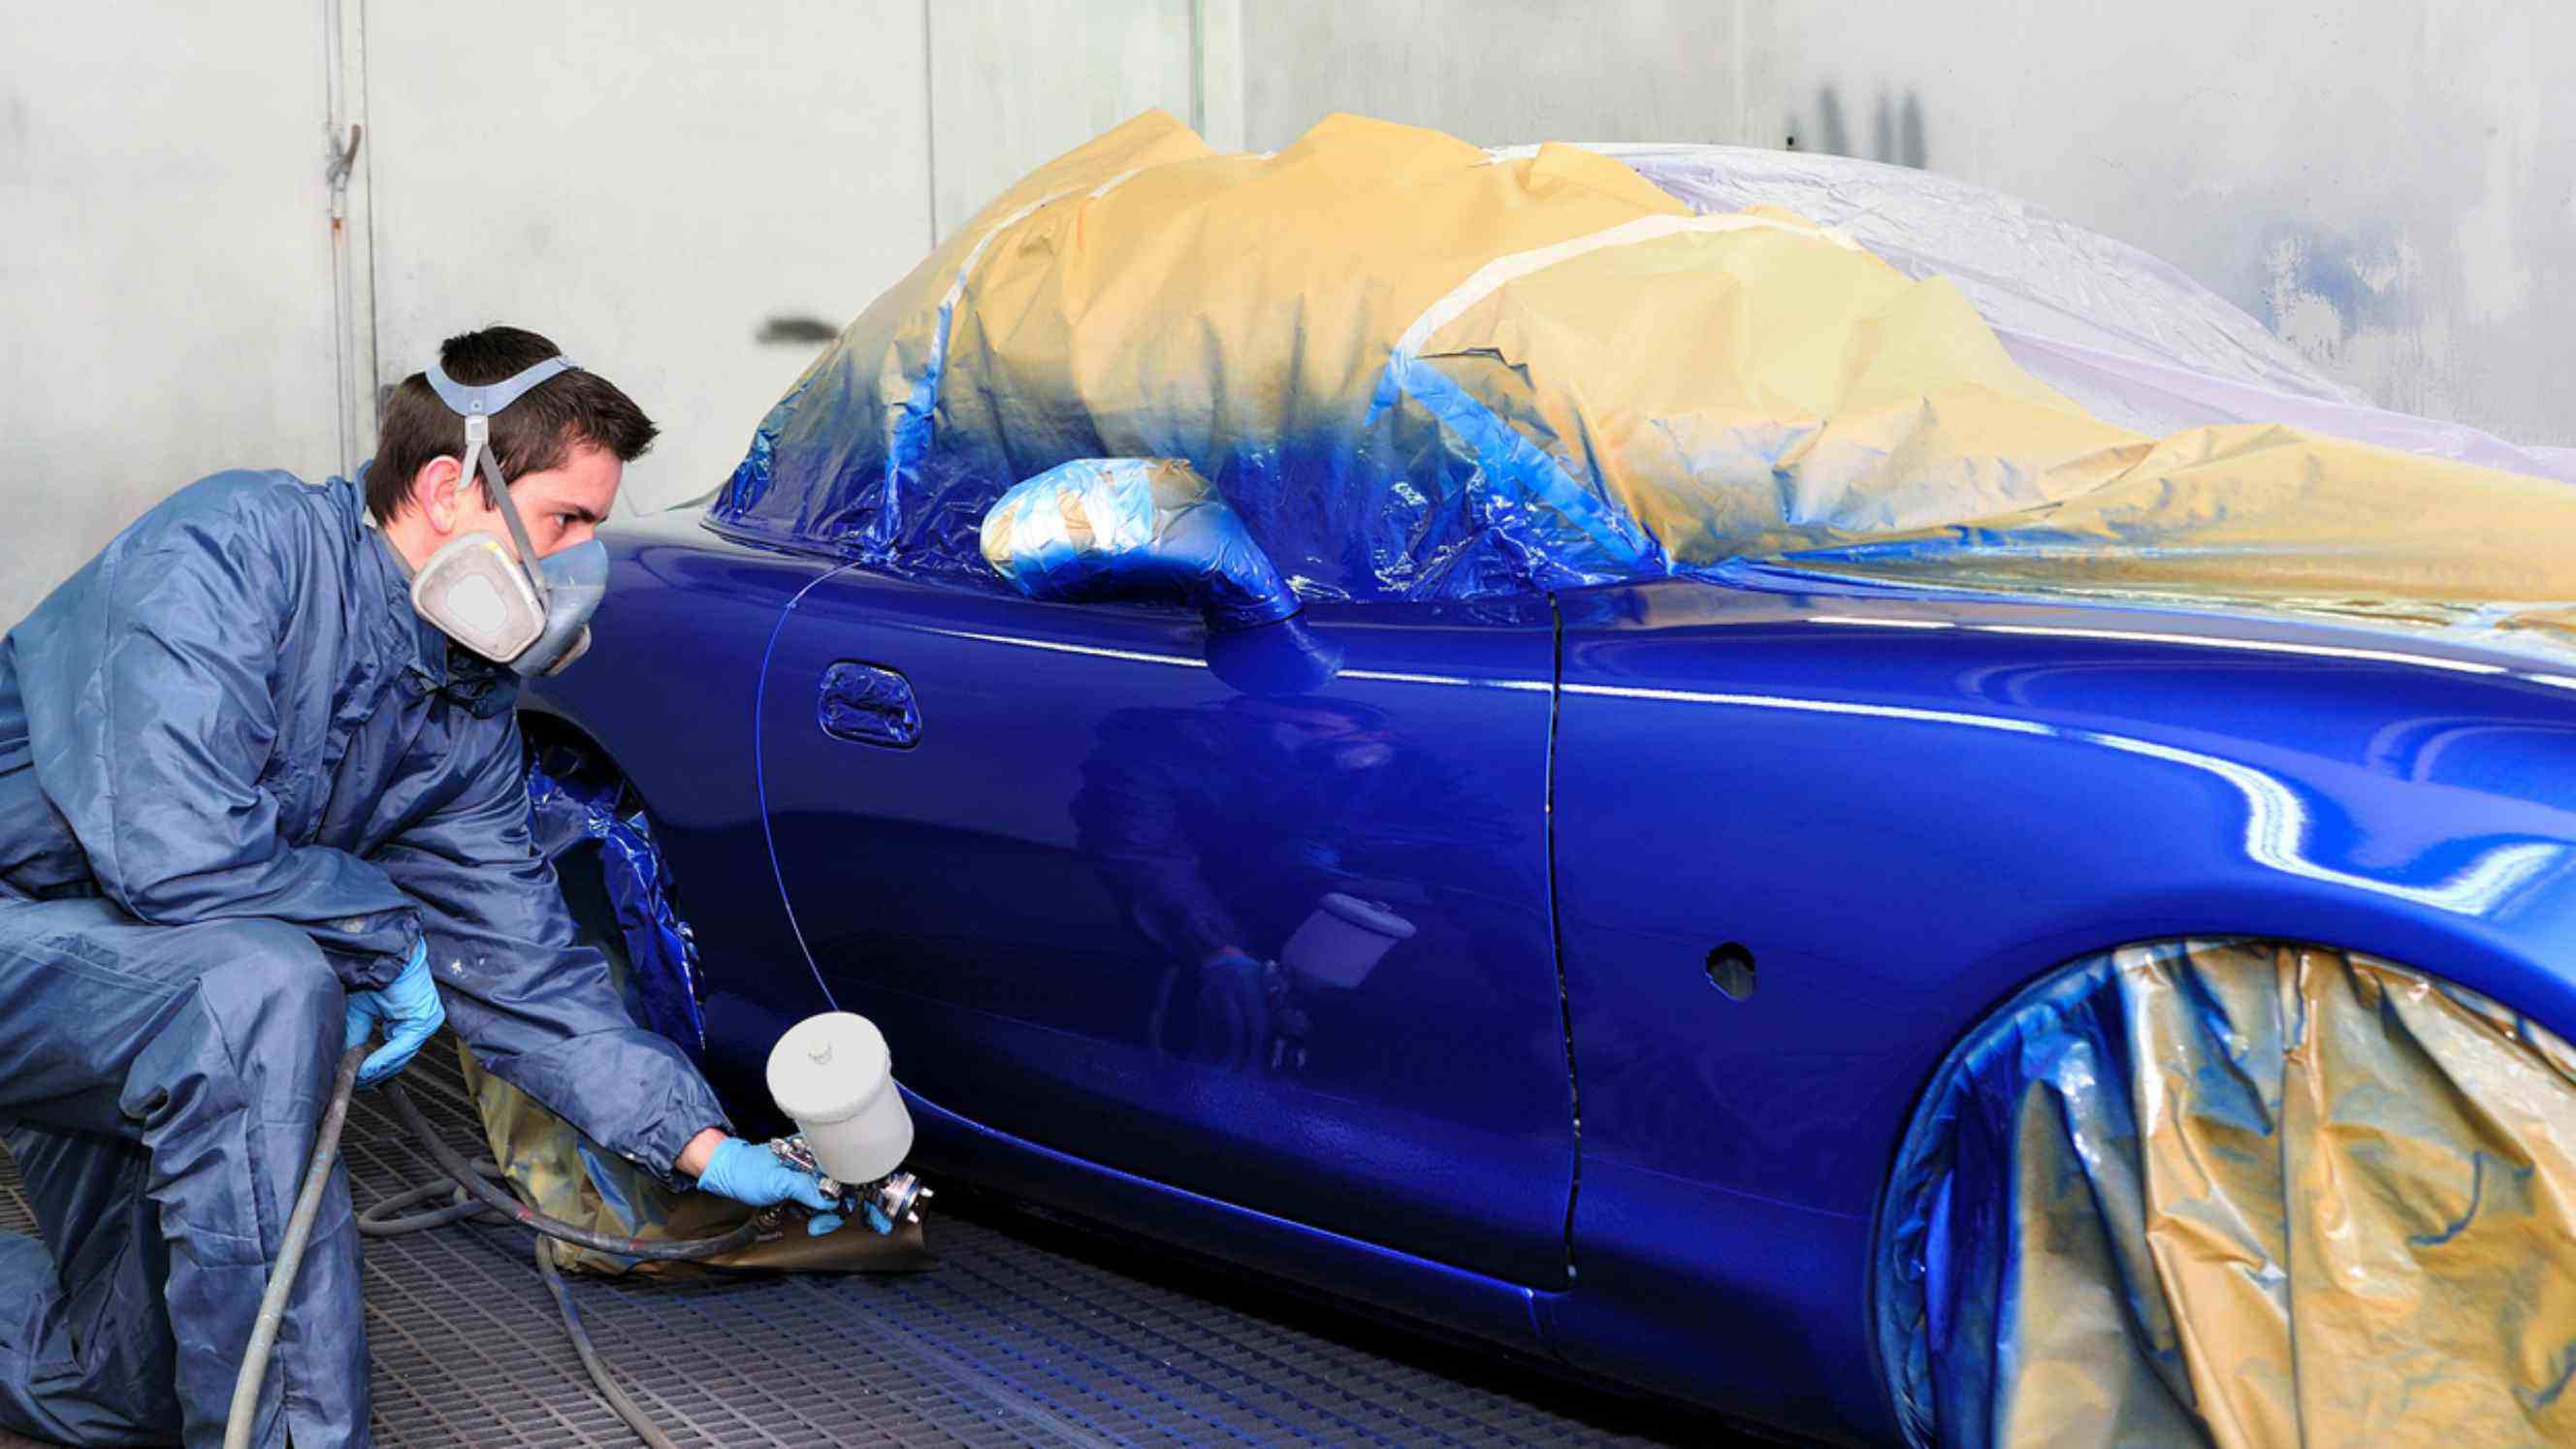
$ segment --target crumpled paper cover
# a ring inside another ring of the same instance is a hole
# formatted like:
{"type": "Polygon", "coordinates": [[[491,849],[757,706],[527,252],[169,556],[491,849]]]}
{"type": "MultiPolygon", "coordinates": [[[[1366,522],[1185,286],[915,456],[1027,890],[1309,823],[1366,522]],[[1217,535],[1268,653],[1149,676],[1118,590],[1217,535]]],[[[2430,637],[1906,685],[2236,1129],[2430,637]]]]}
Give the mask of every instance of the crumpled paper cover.
{"type": "MultiPolygon", "coordinates": [[[[1010,486],[1076,458],[1173,458],[1205,477],[1306,597],[1465,599],[1770,561],[1899,583],[2082,594],[2331,616],[2576,648],[2576,490],[2561,481],[2275,422],[2228,422],[2155,435],[2120,425],[2033,376],[1948,276],[1904,272],[1847,235],[1772,205],[1703,214],[1615,158],[1568,145],[1498,156],[1428,130],[1335,115],[1275,155],[1218,155],[1171,117],[1152,111],[1030,174],[855,320],[770,414],[709,516],[724,531],[849,555],[891,570],[993,588],[976,536],[985,513],[1010,486]]],[[[2141,388],[2139,417],[2171,378],[2144,368],[2086,377],[2088,389],[2141,388]]],[[[2011,279],[1978,278],[1989,305],[2011,279]]]]}
{"type": "Polygon", "coordinates": [[[1915,1114],[1882,1213],[1876,1302],[1881,1350],[1907,1432],[1917,1443],[2043,1445],[2213,1442],[2220,1445],[2561,1444],[2576,1438],[2576,1053],[2564,1040],[2484,996],[2372,957],[2268,940],[2206,940],[2128,947],[2073,963],[2022,994],[1956,1049],[1915,1114]]]}

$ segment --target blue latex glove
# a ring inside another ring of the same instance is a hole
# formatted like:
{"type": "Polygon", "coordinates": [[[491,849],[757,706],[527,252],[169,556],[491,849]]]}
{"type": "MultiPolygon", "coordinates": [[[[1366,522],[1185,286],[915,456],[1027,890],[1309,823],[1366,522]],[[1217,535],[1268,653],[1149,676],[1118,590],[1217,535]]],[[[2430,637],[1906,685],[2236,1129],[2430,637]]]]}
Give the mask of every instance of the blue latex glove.
{"type": "Polygon", "coordinates": [[[781,1160],[769,1147],[729,1136],[716,1147],[696,1182],[699,1188],[756,1208],[766,1208],[792,1199],[815,1211],[806,1228],[810,1235],[820,1236],[841,1226],[838,1201],[823,1190],[820,1179],[781,1160]]]}
{"type": "Polygon", "coordinates": [[[380,990],[358,993],[348,997],[345,1048],[357,1046],[382,1026],[385,1044],[363,1060],[356,1085],[367,1088],[401,1071],[444,1023],[444,1009],[427,962],[426,942],[417,942],[395,980],[380,990]]]}

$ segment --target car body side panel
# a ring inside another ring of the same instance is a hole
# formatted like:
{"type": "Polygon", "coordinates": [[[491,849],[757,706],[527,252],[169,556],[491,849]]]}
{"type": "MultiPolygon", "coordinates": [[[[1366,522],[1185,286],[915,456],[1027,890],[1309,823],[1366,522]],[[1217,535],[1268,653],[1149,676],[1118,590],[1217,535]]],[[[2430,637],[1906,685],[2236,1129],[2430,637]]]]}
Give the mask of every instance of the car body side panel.
{"type": "Polygon", "coordinates": [[[1867,1229],[1905,1116],[1945,1051],[1988,1009],[2057,962],[2122,941],[2211,933],[2278,934],[2373,952],[2446,974],[2565,1031],[2576,1018],[2576,810],[2562,784],[2576,769],[2576,693],[2549,674],[2350,631],[2205,621],[2133,610],[1746,590],[1677,582],[1567,595],[1556,805],[1557,875],[1584,1151],[1573,1243],[1581,1287],[1554,1315],[1559,1346],[1574,1360],[1692,1394],[1734,1381],[1798,1423],[1800,1402],[1863,1432],[1882,1413],[1865,1335],[1867,1229]],[[1746,948],[1757,984],[1742,1001],[1712,987],[1708,954],[1729,942],[1746,948]],[[1709,1303],[1750,1312],[1739,1353],[1724,1330],[1694,1338],[1709,1303]],[[1795,1275],[1764,1255],[1796,1252],[1795,1275]]]}
{"type": "Polygon", "coordinates": [[[1056,1151],[1276,1216],[1515,1283],[1562,1287],[1564,1214],[1573,1171],[1573,1129],[1546,881],[1544,810],[1554,636],[1548,607],[1310,606],[1305,622],[1349,663],[1337,679],[1289,699],[1246,696],[1206,665],[1206,633],[1193,614],[1139,607],[1046,604],[890,579],[853,568],[807,593],[782,627],[763,691],[763,779],[787,892],[803,942],[842,1005],[884,1026],[906,1086],[964,1118],[1056,1151]],[[1417,929],[1353,988],[1301,990],[1290,1005],[1307,1018],[1302,1067],[1260,1042],[1229,1056],[1220,972],[1203,964],[1225,947],[1272,959],[1330,891],[1385,902],[1417,929]],[[818,695],[839,665],[901,674],[915,699],[919,736],[905,749],[858,741],[818,725],[818,695]]]}
{"type": "Polygon", "coordinates": [[[522,698],[530,730],[569,729],[586,738],[625,773],[644,800],[676,882],[675,900],[702,944],[709,1075],[747,1131],[771,1123],[761,1075],[769,1046],[788,1025],[825,1007],[823,996],[797,947],[769,857],[755,768],[753,722],[762,653],[791,600],[834,566],[828,562],[728,543],[698,526],[694,515],[667,513],[611,529],[612,583],[594,621],[592,650],[560,677],[533,682],[522,698]]]}
{"type": "MultiPolygon", "coordinates": [[[[1891,1435],[1867,1337],[1867,1247],[1879,1186],[1908,1110],[1942,1055],[1980,1014],[2056,963],[2115,942],[2206,931],[2297,935],[2437,970],[2565,1031],[2576,1025],[2576,823],[2563,782],[2576,767],[2576,689],[2536,672],[2368,635],[2091,608],[1672,583],[1567,595],[1553,831],[1584,1150],[1571,1291],[1524,1293],[1554,1275],[1571,1154],[1543,1049],[1562,1040],[1545,971],[1516,975],[1510,1019],[1483,1022],[1490,1093],[1452,1076],[1413,1116],[1343,1117],[1329,1093],[1289,1111],[1252,1076],[1192,1073],[1161,1151],[1230,1141],[1237,1166],[1213,1173],[1123,1156],[1116,1135],[1049,1144],[1048,1123],[1117,1120],[1107,1083],[1161,1069],[1003,999],[971,1005],[835,974],[843,1005],[887,1015],[906,1084],[922,1087],[925,1160],[1019,1193],[1511,1345],[1534,1313],[1552,1350],[1579,1368],[1841,1439],[1891,1435]],[[1339,1152],[1360,1192],[1300,1194],[1292,1176],[1244,1177],[1240,1163],[1339,1152]],[[1742,1002],[1710,987],[1706,953],[1725,940],[1750,949],[1758,985],[1742,1002]],[[1421,1208],[1496,1199],[1512,1216],[1464,1225],[1421,1208]],[[1416,1182],[1415,1204],[1374,1200],[1388,1178],[1416,1182]],[[1263,1135],[1292,1117],[1342,1135],[1263,1135]]],[[[673,514],[612,532],[616,573],[590,659],[530,691],[529,710],[591,739],[629,773],[652,810],[707,956],[713,1073],[738,1111],[760,1111],[759,1066],[776,1032],[823,1001],[784,909],[766,841],[752,721],[762,657],[800,594],[840,623],[1020,639],[916,671],[923,741],[909,752],[834,741],[817,727],[815,682],[772,676],[767,707],[831,760],[918,761],[946,741],[961,680],[997,701],[1026,696],[1046,663],[1099,662],[1104,647],[1187,689],[1067,672],[1048,706],[993,729],[939,776],[831,801],[772,799],[784,847],[849,854],[871,829],[896,826],[886,881],[822,900],[808,936],[976,884],[949,868],[1032,840],[994,842],[966,765],[1054,748],[1061,798],[1116,708],[1200,709],[1232,693],[1189,661],[1203,641],[1194,623],[1157,611],[1066,610],[910,588],[862,607],[830,603],[831,562],[738,547],[673,514]]],[[[1545,632],[1533,619],[1429,620],[1315,608],[1353,667],[1322,693],[1368,701],[1414,739],[1481,736],[1492,717],[1422,700],[1509,699],[1508,796],[1527,792],[1548,701],[1545,632]]],[[[1059,859],[1006,907],[1025,964],[1058,939],[1095,970],[1137,972],[1152,950],[1097,869],[1059,859]]],[[[1542,964],[1546,876],[1519,836],[1490,896],[1450,881],[1449,908],[1483,910],[1542,964]]],[[[1080,858],[1070,799],[1055,798],[1045,850],[1080,858]]],[[[869,657],[832,638],[796,668],[869,657]]],[[[857,773],[805,775],[847,790],[857,773]]]]}
{"type": "Polygon", "coordinates": [[[907,1094],[919,1135],[914,1162],[933,1177],[955,1176],[1040,1210],[1256,1270],[1334,1300],[1392,1310],[1420,1323],[1563,1368],[1544,1348],[1538,1321],[1557,1296],[1441,1264],[1400,1248],[1363,1241],[1224,1202],[1043,1147],[959,1116],[915,1094],[907,1094]]]}
{"type": "Polygon", "coordinates": [[[1865,1343],[1854,1334],[1867,1296],[1871,1219],[1814,1211],[1652,1171],[1617,1159],[1585,1160],[1578,1211],[1578,1275],[1572,1291],[1537,1301],[1546,1341],[1573,1368],[1759,1420],[1826,1441],[1900,1442],[1865,1343]]]}

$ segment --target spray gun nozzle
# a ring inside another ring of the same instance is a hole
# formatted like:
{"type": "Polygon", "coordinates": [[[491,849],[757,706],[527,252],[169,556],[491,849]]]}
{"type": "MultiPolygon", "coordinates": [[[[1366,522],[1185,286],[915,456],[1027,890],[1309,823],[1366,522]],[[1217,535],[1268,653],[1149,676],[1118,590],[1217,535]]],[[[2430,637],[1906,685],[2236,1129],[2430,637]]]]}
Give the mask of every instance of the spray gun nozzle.
{"type": "Polygon", "coordinates": [[[919,1223],[919,1205],[933,1195],[911,1173],[905,1172],[895,1174],[860,1191],[862,1215],[879,1234],[891,1233],[898,1222],[919,1223]]]}

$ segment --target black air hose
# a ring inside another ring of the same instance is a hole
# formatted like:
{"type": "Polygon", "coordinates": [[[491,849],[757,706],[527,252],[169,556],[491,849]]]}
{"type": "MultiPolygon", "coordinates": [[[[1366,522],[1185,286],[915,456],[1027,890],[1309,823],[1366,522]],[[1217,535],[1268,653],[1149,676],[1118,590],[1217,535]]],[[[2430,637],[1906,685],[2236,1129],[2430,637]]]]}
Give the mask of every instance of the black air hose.
{"type": "MultiPolygon", "coordinates": [[[[390,1236],[493,1213],[537,1233],[537,1266],[563,1315],[565,1326],[595,1386],[616,1413],[653,1449],[664,1449],[670,1442],[612,1380],[592,1346],[552,1260],[550,1238],[616,1256],[667,1261],[707,1259],[746,1247],[758,1238],[758,1225],[749,1222],[721,1236],[684,1240],[651,1240],[600,1233],[537,1212],[498,1186],[498,1166],[468,1161],[438,1134],[396,1080],[383,1088],[403,1124],[449,1177],[408,1190],[358,1216],[358,1231],[369,1236],[390,1236]],[[440,1196],[450,1199],[447,1206],[402,1217],[394,1214],[440,1196]]],[[[334,1164],[358,1070],[370,1049],[362,1043],[342,1056],[304,1181],[284,1235],[237,1378],[224,1441],[225,1449],[248,1449],[259,1393],[325,1186],[334,1164]]]]}

